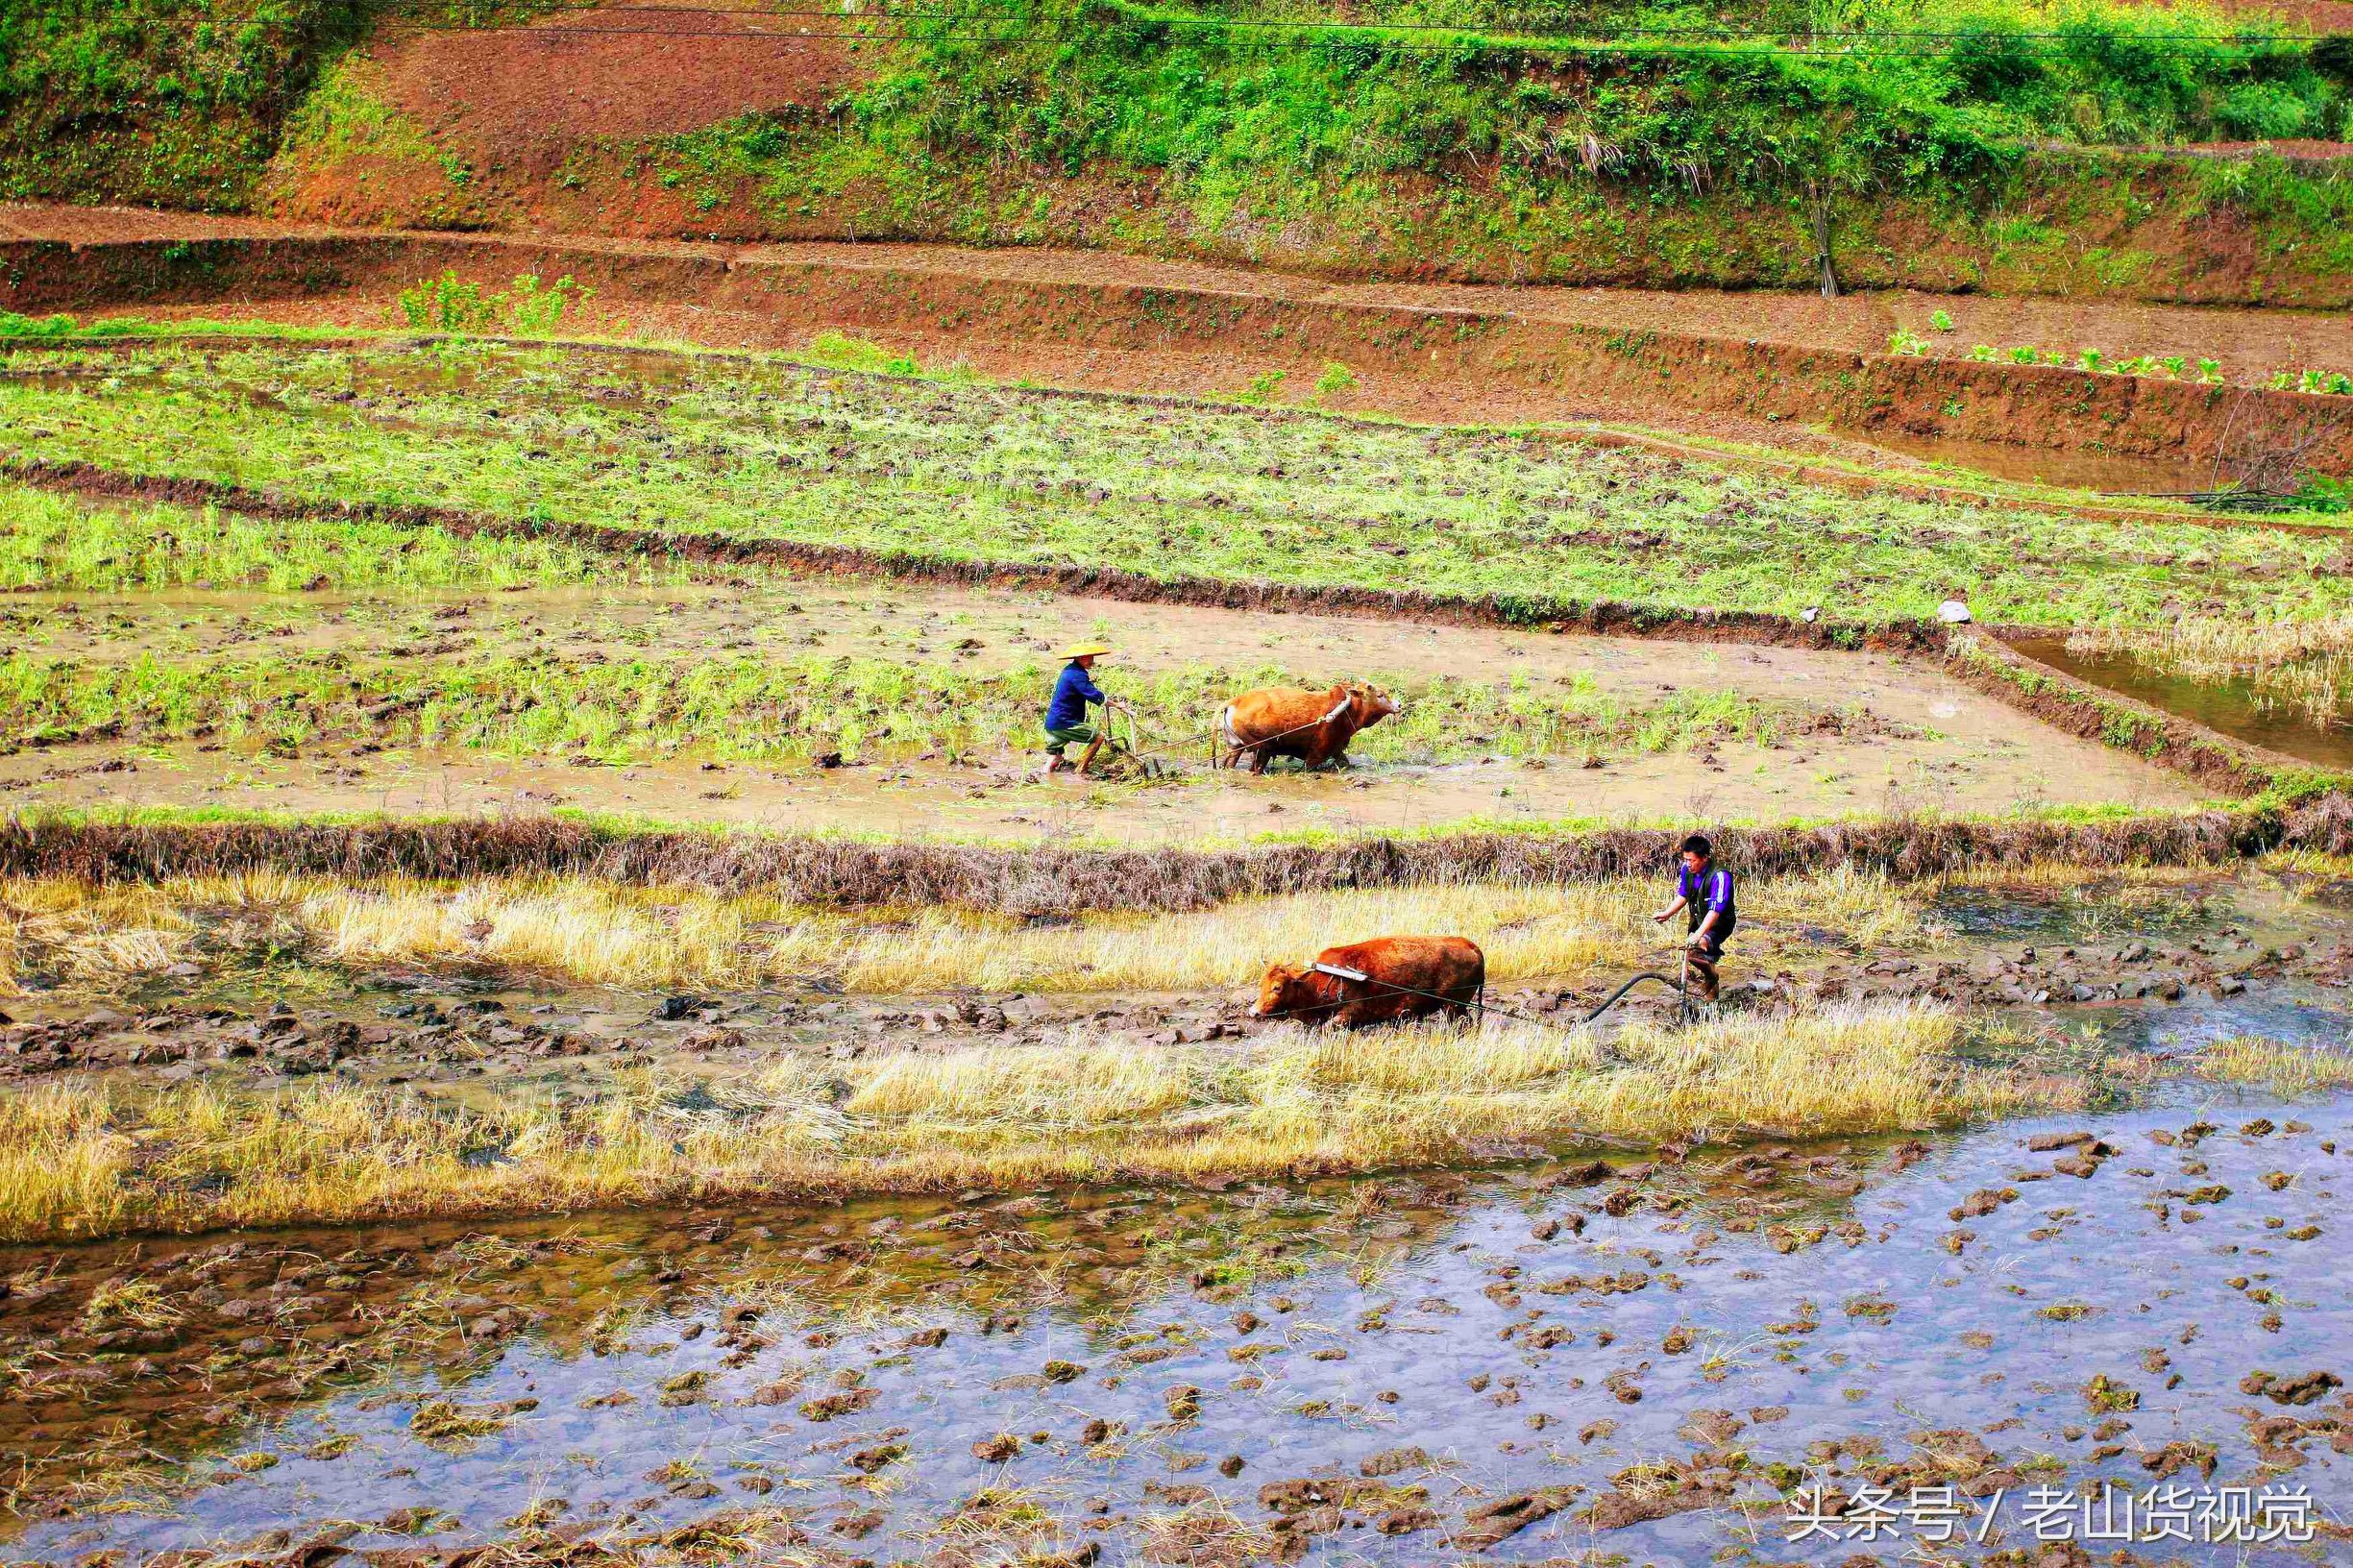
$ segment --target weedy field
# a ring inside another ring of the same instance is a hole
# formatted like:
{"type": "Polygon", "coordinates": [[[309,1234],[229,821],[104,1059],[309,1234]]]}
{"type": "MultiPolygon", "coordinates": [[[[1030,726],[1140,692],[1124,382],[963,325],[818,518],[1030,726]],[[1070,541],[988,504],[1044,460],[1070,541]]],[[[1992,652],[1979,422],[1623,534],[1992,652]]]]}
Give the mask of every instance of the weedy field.
{"type": "Polygon", "coordinates": [[[134,766],[144,804],[350,807],[534,800],[709,821],[881,830],[932,811],[929,831],[956,836],[1020,837],[1047,811],[1105,839],[1140,831],[1159,843],[1265,830],[1648,816],[1705,796],[1717,814],[1787,821],[1869,806],[1952,810],[2194,802],[2195,792],[2131,754],[2068,736],[2023,742],[2014,712],[1915,657],[1735,646],[1716,648],[1152,603],[1111,604],[1016,588],[798,576],[776,568],[599,551],[551,541],[319,516],[279,521],[167,504],[111,503],[0,487],[0,576],[20,591],[0,612],[0,724],[20,748],[0,770],[20,805],[104,806],[134,766]],[[1061,645],[1107,634],[1122,643],[1116,686],[1149,746],[1190,773],[1153,789],[1041,790],[1035,727],[1061,645]],[[1284,683],[1322,690],[1365,681],[1404,705],[1353,746],[1354,774],[1274,783],[1207,771],[1213,717],[1234,693],[1284,683]]]}

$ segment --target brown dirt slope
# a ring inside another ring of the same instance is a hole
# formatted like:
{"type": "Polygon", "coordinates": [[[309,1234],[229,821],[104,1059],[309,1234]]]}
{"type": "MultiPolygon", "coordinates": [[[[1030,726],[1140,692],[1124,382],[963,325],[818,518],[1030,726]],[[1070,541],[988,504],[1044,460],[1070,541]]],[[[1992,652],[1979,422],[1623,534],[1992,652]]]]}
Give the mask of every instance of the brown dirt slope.
{"type": "MultiPolygon", "coordinates": [[[[307,219],[373,224],[406,216],[429,222],[527,229],[577,218],[576,157],[697,131],[745,115],[818,108],[866,74],[854,42],[801,35],[796,18],[653,0],[648,3],[560,12],[527,24],[459,30],[395,29],[341,67],[345,87],[383,106],[396,129],[354,138],[335,137],[281,166],[272,183],[271,205],[307,219]]],[[[620,233],[680,233],[697,227],[693,204],[652,180],[629,183],[627,201],[595,226],[620,233]]]]}
{"type": "Polygon", "coordinates": [[[398,288],[448,266],[495,285],[525,270],[579,277],[634,324],[709,343],[797,349],[827,328],[1062,384],[1233,394],[1262,371],[1283,370],[1286,396],[1304,396],[1329,360],[1347,365],[1360,386],[1334,404],[1439,420],[1620,419],[1820,453],[1824,446],[1795,429],[1816,422],[1981,472],[2101,489],[2189,490],[2265,443],[2321,431],[2306,466],[2338,473],[2353,467],[2347,401],[1957,358],[1972,340],[2221,358],[2243,380],[2292,365],[2353,365],[2353,323],[2309,314],[1906,294],[1823,301],[1815,297],[1461,285],[1340,284],[1278,273],[1085,253],[809,244],[748,247],[574,236],[530,239],[260,226],[82,209],[0,208],[0,306],[23,310],[189,305],[211,310],[299,303],[296,319],[385,325],[398,288]],[[1955,320],[1927,357],[1882,354],[1891,323],[1924,329],[1938,309],[1955,320]],[[2032,454],[2072,453],[2074,473],[2032,454]]]}
{"type": "Polygon", "coordinates": [[[518,28],[413,33],[387,38],[373,48],[397,108],[491,158],[519,157],[585,137],[636,138],[682,135],[741,114],[816,105],[859,76],[858,66],[834,39],[792,36],[793,19],[677,5],[637,4],[621,8],[568,12],[518,28]]]}

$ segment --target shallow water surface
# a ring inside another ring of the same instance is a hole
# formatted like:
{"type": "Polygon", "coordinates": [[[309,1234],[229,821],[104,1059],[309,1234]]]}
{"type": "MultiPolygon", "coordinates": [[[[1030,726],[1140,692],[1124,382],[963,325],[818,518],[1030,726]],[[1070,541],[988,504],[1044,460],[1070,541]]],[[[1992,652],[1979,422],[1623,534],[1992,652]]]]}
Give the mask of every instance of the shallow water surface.
{"type": "MultiPolygon", "coordinates": [[[[364,1229],[8,1254],[12,1380],[0,1442],[36,1467],[13,1554],[53,1561],[117,1548],[126,1563],[164,1550],[360,1523],[350,1549],[493,1541],[542,1524],[646,1542],[722,1517],[887,1561],[927,1556],[947,1541],[1011,1555],[1101,1544],[1109,1562],[1191,1552],[1407,1564],[1480,1547],[1515,1560],[1592,1549],[1690,1562],[1748,1542],[1777,1559],[1841,1560],[1852,1544],[1785,1544],[1783,1486],[1955,1480],[1968,1488],[2297,1482],[2341,1525],[2352,1507],[2353,1400],[2279,1404],[2242,1390],[2250,1374],[2353,1373],[2353,1274],[2342,1262],[2353,1096],[2291,1106],[2179,1088],[2169,1103],[2120,1116],[2004,1125],[1929,1141],[1715,1149],[1514,1170],[1179,1193],[1136,1190],[364,1229]],[[91,1458],[144,1452],[110,1512],[57,1486],[91,1458]],[[2035,1134],[2096,1133],[2115,1154],[2079,1144],[2031,1151],[2035,1134]]],[[[2344,1020],[2305,1009],[2315,1036],[2342,1039],[2344,1020]]],[[[2012,1512],[1985,1548],[2024,1538],[2012,1512]]]]}
{"type": "Polygon", "coordinates": [[[2126,654],[2074,654],[2063,638],[2034,638],[2015,643],[2017,651],[2086,682],[2138,699],[2243,742],[2330,768],[2353,770],[2353,726],[2337,722],[2321,727],[2299,717],[2291,706],[2263,700],[2243,679],[2205,682],[2161,672],[2126,654]]]}

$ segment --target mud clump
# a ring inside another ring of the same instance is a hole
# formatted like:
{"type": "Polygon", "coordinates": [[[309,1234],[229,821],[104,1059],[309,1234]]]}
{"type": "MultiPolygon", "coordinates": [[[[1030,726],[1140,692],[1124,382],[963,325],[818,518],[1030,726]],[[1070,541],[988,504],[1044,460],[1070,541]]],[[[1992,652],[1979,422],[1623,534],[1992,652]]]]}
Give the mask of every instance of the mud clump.
{"type": "Polygon", "coordinates": [[[2336,1374],[2326,1371],[2315,1371],[2293,1376],[2281,1376],[2260,1370],[2248,1373],[2239,1384],[2241,1391],[2251,1396],[2267,1397],[2276,1403],[2287,1406],[2302,1406],[2316,1403],[2344,1384],[2336,1374]]]}
{"type": "Polygon", "coordinates": [[[1467,1511],[1464,1524],[1448,1536],[1447,1545],[1462,1550],[1486,1551],[1531,1526],[1544,1521],[1570,1504],[1584,1488],[1566,1484],[1532,1491],[1476,1506],[1467,1511]]]}
{"type": "Polygon", "coordinates": [[[878,1391],[871,1387],[858,1387],[817,1398],[803,1403],[799,1408],[801,1415],[814,1422],[825,1422],[844,1415],[861,1412],[870,1408],[878,1396],[878,1391]]]}
{"type": "Polygon", "coordinates": [[[1421,1447],[1403,1447],[1382,1451],[1360,1461],[1359,1472],[1366,1480],[1383,1479],[1410,1471],[1428,1470],[1432,1465],[1431,1456],[1421,1447]]]}

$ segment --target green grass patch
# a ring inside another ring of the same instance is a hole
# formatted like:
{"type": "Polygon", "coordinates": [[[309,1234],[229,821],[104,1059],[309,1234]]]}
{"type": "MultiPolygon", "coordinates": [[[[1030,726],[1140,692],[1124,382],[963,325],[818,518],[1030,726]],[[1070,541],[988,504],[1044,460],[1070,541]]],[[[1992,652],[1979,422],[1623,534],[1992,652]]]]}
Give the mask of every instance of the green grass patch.
{"type": "MultiPolygon", "coordinates": [[[[1034,747],[1055,668],[1045,662],[983,674],[930,660],[708,655],[575,663],[561,654],[403,660],[355,659],[341,653],[184,661],[145,652],[115,663],[14,652],[0,655],[0,726],[19,740],[59,741],[102,728],[147,740],[209,737],[298,747],[323,739],[479,748],[519,756],[563,755],[606,763],[681,754],[723,759],[797,760],[827,751],[864,760],[1034,747]]],[[[1842,705],[1817,709],[1696,686],[1643,704],[1605,695],[1582,676],[1550,682],[1431,679],[1401,685],[1408,712],[1361,735],[1351,752],[1368,761],[1451,762],[1482,755],[1548,756],[1663,752],[1722,740],[1772,745],[1792,734],[1878,733],[1885,727],[1842,705]]],[[[1293,679],[1276,666],[1131,674],[1118,683],[1150,735],[1192,759],[1206,754],[1205,716],[1237,691],[1293,679]]]]}
{"type": "Polygon", "coordinates": [[[66,349],[0,361],[47,375],[0,382],[0,453],[222,481],[316,501],[433,503],[512,521],[590,523],[657,533],[679,531],[900,552],[919,560],[1115,569],[1153,577],[1419,592],[1492,602],[1505,616],[1538,624],[1605,600],[1653,611],[1821,612],[1832,627],[1923,621],[1956,594],[1985,622],[2166,626],[2186,614],[2318,617],[2346,605],[2345,538],[2153,521],[2127,527],[2008,508],[1848,495],[1637,451],[1598,451],[1523,429],[1450,429],[835,375],[772,362],[706,358],[627,361],[589,353],[477,343],[424,348],[298,351],[262,344],[208,352],[201,361],[168,346],[81,356],[66,349]]]}
{"type": "Polygon", "coordinates": [[[255,588],[283,593],[308,589],[442,589],[677,582],[693,576],[686,563],[655,554],[620,560],[551,540],[490,535],[466,538],[440,529],[347,519],[258,520],[210,507],[94,503],[0,483],[0,588],[117,593],[142,590],[255,588]]]}

